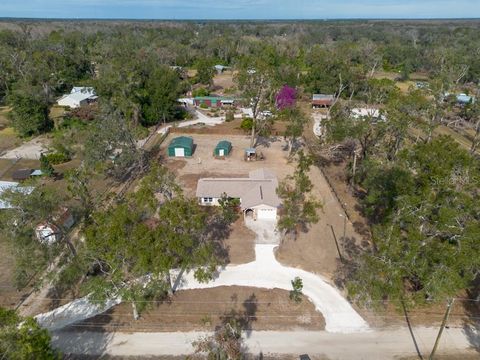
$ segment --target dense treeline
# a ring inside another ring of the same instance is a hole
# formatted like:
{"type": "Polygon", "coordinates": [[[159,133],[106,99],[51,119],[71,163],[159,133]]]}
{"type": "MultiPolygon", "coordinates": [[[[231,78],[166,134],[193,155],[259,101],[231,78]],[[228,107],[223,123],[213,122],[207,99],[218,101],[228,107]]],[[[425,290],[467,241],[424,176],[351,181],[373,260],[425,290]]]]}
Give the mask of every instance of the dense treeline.
{"type": "Polygon", "coordinates": [[[226,65],[234,65],[251,56],[267,56],[271,64],[281,68],[293,66],[300,70],[311,70],[313,74],[305,77],[305,85],[312,90],[334,90],[328,83],[314,84],[320,73],[332,77],[334,85],[340,72],[345,72],[344,77],[354,76],[357,70],[380,69],[400,71],[406,74],[416,71],[436,72],[439,58],[446,60],[452,66],[468,66],[462,81],[474,81],[480,74],[478,22],[421,23],[409,22],[344,22],[253,23],[248,22],[232,23],[213,22],[199,23],[192,22],[176,23],[101,23],[97,22],[69,23],[3,23],[9,29],[0,31],[0,59],[3,71],[0,86],[0,94],[4,96],[22,85],[42,86],[46,96],[57,95],[76,82],[94,78],[96,64],[102,79],[101,66],[112,65],[118,61],[126,66],[124,72],[142,74],[142,65],[152,62],[156,65],[175,65],[195,68],[197,63],[206,59],[226,65]],[[128,67],[129,62],[135,63],[136,68],[128,67]]]}

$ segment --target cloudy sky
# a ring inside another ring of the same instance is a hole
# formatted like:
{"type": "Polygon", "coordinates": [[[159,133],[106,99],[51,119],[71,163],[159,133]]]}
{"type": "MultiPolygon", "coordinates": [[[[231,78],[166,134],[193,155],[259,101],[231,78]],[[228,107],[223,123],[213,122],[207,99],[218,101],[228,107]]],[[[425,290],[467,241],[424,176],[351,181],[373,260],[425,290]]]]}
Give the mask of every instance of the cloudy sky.
{"type": "Polygon", "coordinates": [[[111,18],[154,19],[315,19],[338,18],[465,18],[480,17],[480,0],[0,0],[0,17],[76,18],[111,18]]]}

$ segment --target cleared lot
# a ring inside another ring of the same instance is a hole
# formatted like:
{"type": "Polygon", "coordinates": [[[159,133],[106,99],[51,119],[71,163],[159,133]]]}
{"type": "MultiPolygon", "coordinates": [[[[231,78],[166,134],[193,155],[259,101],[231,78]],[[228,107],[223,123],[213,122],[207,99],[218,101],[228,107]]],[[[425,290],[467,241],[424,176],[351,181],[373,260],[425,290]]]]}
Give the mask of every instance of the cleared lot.
{"type": "MultiPolygon", "coordinates": [[[[269,169],[275,173],[280,181],[287,175],[292,173],[295,165],[287,160],[288,152],[283,150],[285,143],[281,137],[273,138],[273,141],[263,143],[257,147],[257,151],[264,154],[266,160],[248,162],[244,161],[244,149],[250,147],[250,137],[241,135],[193,134],[184,134],[190,136],[194,139],[195,146],[195,150],[191,158],[166,158],[166,166],[175,172],[184,186],[185,193],[189,196],[194,196],[197,182],[200,177],[236,177],[243,176],[247,177],[249,172],[256,169],[264,167],[269,169]],[[223,160],[213,158],[213,151],[216,145],[220,140],[227,140],[232,143],[233,149],[230,156],[223,160]]],[[[170,134],[162,146],[162,152],[166,155],[166,148],[172,139],[180,135],[170,134]]]]}
{"type": "Polygon", "coordinates": [[[223,287],[208,289],[178,291],[170,301],[152,305],[137,321],[133,320],[130,304],[123,303],[114,307],[105,313],[71,326],[72,329],[103,331],[174,331],[213,330],[224,321],[233,318],[237,319],[244,330],[286,330],[290,329],[321,330],[325,329],[325,321],[321,313],[316,311],[314,305],[303,295],[300,304],[290,300],[288,291],[277,289],[267,289],[233,286],[223,287]]]}
{"type": "MultiPolygon", "coordinates": [[[[166,158],[166,166],[177,175],[185,194],[190,197],[194,197],[198,180],[203,177],[247,177],[249,172],[262,167],[266,167],[275,173],[280,180],[294,171],[294,164],[288,162],[287,153],[282,148],[285,144],[283,140],[276,140],[260,146],[256,149],[263,153],[266,159],[262,161],[244,162],[244,149],[250,146],[250,138],[244,135],[192,134],[184,134],[194,138],[195,150],[191,158],[166,158]],[[218,142],[225,139],[232,142],[233,149],[229,157],[223,160],[213,158],[213,150],[218,142]]],[[[243,219],[239,219],[232,227],[232,232],[224,244],[228,251],[229,264],[241,264],[255,260],[254,249],[255,234],[244,225],[243,219]]],[[[171,133],[162,146],[161,152],[166,155],[166,149],[172,138],[180,135],[171,133]]]]}
{"type": "MultiPolygon", "coordinates": [[[[249,147],[250,141],[249,137],[241,135],[195,134],[184,134],[192,137],[196,146],[195,152],[191,158],[166,158],[166,166],[176,173],[187,196],[194,196],[198,179],[202,177],[230,177],[247,176],[249,171],[264,167],[274,172],[280,181],[293,172],[296,164],[288,161],[288,152],[283,149],[285,145],[283,138],[278,137],[271,141],[256,148],[265,155],[265,161],[245,162],[243,158],[244,149],[249,147]],[[233,145],[231,156],[224,160],[215,159],[212,154],[214,148],[218,142],[224,139],[229,140],[233,145]]],[[[276,253],[278,260],[283,264],[299,268],[325,276],[331,280],[337,267],[338,255],[330,224],[333,228],[339,241],[343,234],[344,224],[347,238],[359,238],[349,222],[344,223],[344,214],[341,206],[332,193],[325,179],[318,168],[312,167],[310,177],[314,185],[313,194],[325,204],[320,214],[320,220],[318,224],[314,224],[308,233],[301,233],[296,240],[287,240],[282,242],[276,253]]],[[[166,148],[173,137],[179,134],[170,134],[163,145],[162,152],[166,155],[166,148]]],[[[241,253],[240,249],[244,244],[235,242],[239,247],[237,253],[241,253]]],[[[244,250],[250,252],[250,244],[244,250]]],[[[247,256],[243,260],[252,258],[247,256]]],[[[241,228],[240,224],[237,229],[241,228]]]]}

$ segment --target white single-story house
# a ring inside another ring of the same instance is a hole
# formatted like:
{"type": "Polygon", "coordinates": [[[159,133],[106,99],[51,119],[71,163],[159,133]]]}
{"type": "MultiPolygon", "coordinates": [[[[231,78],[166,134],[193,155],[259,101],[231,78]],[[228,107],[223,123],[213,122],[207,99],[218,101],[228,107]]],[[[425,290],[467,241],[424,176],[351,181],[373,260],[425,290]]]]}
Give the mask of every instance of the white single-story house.
{"type": "Polygon", "coordinates": [[[95,91],[92,87],[74,87],[69,94],[64,95],[58,100],[57,105],[61,106],[73,108],[77,108],[83,105],[93,102],[97,100],[98,96],[96,96],[95,91]]]}
{"type": "Polygon", "coordinates": [[[198,181],[196,195],[201,205],[208,206],[219,206],[219,200],[225,195],[230,198],[235,198],[240,200],[240,206],[245,216],[251,216],[255,219],[266,219],[273,220],[277,218],[277,211],[281,203],[276,191],[278,185],[278,181],[274,173],[264,168],[249,172],[249,177],[241,178],[203,178],[198,181]]]}
{"type": "Polygon", "coordinates": [[[25,194],[29,194],[33,191],[33,187],[20,187],[18,182],[2,181],[0,181],[0,209],[11,209],[12,207],[10,203],[1,199],[1,195],[6,191],[9,190],[13,190],[24,193],[25,194]]]}

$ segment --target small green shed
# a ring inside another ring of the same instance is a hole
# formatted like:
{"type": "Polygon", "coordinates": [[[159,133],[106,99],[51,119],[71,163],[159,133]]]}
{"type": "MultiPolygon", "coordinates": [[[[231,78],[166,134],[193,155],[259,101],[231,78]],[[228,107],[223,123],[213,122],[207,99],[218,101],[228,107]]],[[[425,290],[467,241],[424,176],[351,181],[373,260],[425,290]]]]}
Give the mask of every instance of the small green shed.
{"type": "Polygon", "coordinates": [[[226,140],[221,140],[217,145],[214,150],[214,156],[221,157],[227,156],[230,154],[232,147],[232,143],[226,140]]]}
{"type": "Polygon", "coordinates": [[[180,137],[173,138],[168,147],[168,155],[171,157],[188,157],[192,156],[193,152],[194,145],[192,137],[180,136],[180,137]]]}

